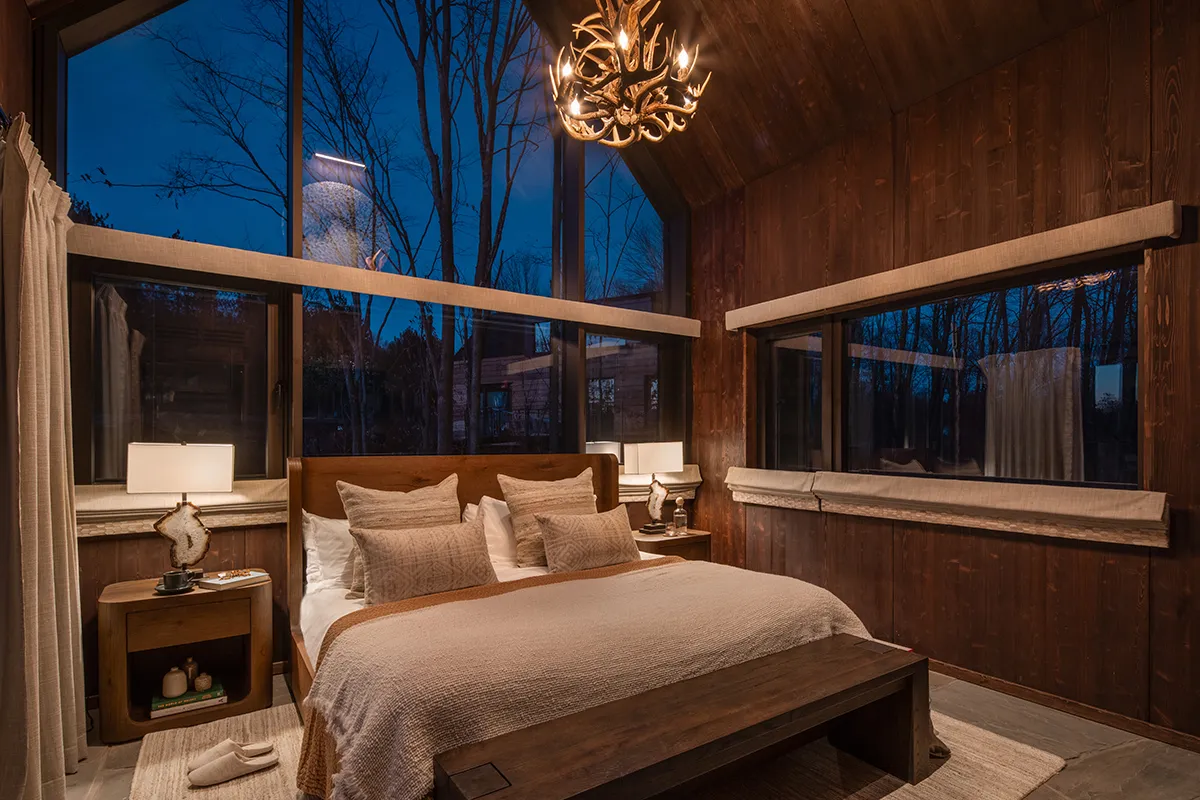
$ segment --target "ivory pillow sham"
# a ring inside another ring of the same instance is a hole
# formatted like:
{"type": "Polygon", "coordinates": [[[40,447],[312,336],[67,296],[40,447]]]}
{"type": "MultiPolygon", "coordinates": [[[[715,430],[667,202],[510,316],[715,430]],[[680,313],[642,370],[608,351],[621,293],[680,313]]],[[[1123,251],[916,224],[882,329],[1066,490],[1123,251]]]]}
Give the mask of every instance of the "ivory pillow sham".
{"type": "Polygon", "coordinates": [[[620,505],[614,510],[600,514],[572,515],[535,514],[542,531],[544,547],[550,572],[555,573],[585,570],[640,560],[640,553],[633,537],[627,511],[624,505],[620,505]]]}
{"type": "MultiPolygon", "coordinates": [[[[342,481],[336,483],[351,530],[395,530],[428,528],[461,523],[461,513],[457,492],[458,474],[452,474],[437,485],[404,492],[379,490],[362,487],[342,481]]],[[[350,562],[349,596],[361,596],[365,589],[363,566],[358,546],[350,562]]]]}
{"type": "Polygon", "coordinates": [[[534,514],[568,515],[583,514],[595,514],[597,510],[592,480],[593,470],[589,467],[576,477],[555,481],[529,481],[501,475],[497,477],[510,513],[512,526],[516,541],[516,558],[519,567],[547,566],[542,530],[534,514]]]}
{"type": "Polygon", "coordinates": [[[417,529],[389,530],[351,528],[351,534],[357,543],[363,564],[365,600],[369,606],[497,582],[497,577],[489,557],[481,519],[472,522],[417,529]]]}

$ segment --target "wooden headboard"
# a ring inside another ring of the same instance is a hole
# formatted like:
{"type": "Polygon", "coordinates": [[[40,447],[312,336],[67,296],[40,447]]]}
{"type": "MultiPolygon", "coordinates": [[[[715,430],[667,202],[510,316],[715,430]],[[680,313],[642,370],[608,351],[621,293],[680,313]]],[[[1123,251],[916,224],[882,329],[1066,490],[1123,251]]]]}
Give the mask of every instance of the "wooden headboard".
{"type": "Polygon", "coordinates": [[[291,458],[288,462],[288,523],[287,552],[289,624],[293,633],[299,633],[300,605],[305,583],[301,515],[302,509],[321,516],[340,519],[346,516],[335,485],[339,480],[374,489],[404,491],[434,485],[456,472],[459,478],[458,491],[460,506],[478,502],[484,495],[503,498],[496,476],[502,474],[529,480],[557,480],[576,476],[589,466],[593,469],[598,510],[606,511],[618,505],[618,463],[614,455],[566,455],[399,456],[291,458]]]}

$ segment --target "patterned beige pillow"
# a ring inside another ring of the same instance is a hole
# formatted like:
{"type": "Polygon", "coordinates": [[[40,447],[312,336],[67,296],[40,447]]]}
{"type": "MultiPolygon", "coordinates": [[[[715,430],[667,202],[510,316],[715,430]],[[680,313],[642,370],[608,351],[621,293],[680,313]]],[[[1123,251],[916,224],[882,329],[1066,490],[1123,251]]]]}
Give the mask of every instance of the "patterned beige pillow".
{"type": "Polygon", "coordinates": [[[534,481],[518,479],[503,475],[497,477],[509,509],[516,539],[517,559],[519,567],[543,566],[547,564],[541,529],[534,515],[539,513],[560,515],[583,514],[596,514],[596,506],[590,466],[577,477],[556,481],[534,481]]]}
{"type": "MultiPolygon", "coordinates": [[[[336,483],[350,527],[362,530],[391,530],[427,528],[461,522],[461,512],[457,494],[458,474],[452,474],[437,485],[404,492],[371,489],[340,481],[336,483]]],[[[349,562],[350,574],[343,577],[349,588],[348,597],[361,597],[365,589],[363,565],[357,545],[349,562]]]]}
{"type": "Polygon", "coordinates": [[[419,596],[456,590],[496,582],[497,577],[491,563],[481,521],[428,528],[400,530],[376,530],[351,528],[351,533],[357,543],[364,566],[366,600],[369,605],[393,602],[419,596]]]}
{"type": "Polygon", "coordinates": [[[620,505],[615,509],[605,513],[586,515],[561,515],[535,514],[543,533],[544,546],[550,571],[556,573],[590,569],[640,560],[640,554],[632,535],[628,514],[624,505],[620,505]]]}

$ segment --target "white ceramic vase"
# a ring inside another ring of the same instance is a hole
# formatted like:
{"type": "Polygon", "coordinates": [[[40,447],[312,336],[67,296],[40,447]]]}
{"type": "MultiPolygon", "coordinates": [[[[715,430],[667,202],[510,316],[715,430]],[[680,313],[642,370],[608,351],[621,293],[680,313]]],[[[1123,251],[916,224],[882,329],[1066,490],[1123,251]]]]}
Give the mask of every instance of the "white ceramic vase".
{"type": "Polygon", "coordinates": [[[163,678],[162,691],[162,696],[167,699],[178,697],[186,693],[188,689],[188,681],[186,673],[181,670],[177,667],[173,667],[163,678]]]}

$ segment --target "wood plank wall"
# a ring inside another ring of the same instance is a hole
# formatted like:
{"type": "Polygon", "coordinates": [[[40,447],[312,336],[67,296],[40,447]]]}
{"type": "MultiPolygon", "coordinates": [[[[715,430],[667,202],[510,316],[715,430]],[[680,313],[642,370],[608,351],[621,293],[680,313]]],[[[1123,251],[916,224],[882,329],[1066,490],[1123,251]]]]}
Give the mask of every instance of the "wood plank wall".
{"type": "Polygon", "coordinates": [[[1035,539],[1008,534],[735,505],[721,484],[728,467],[754,462],[753,359],[746,360],[748,345],[721,325],[728,309],[1165,200],[1200,206],[1200,5],[1189,0],[1134,0],[1048,43],[897,113],[889,124],[852,137],[694,213],[693,307],[705,326],[695,351],[693,408],[697,457],[707,481],[696,506],[696,526],[714,531],[714,553],[731,563],[798,577],[826,586],[847,601],[876,635],[892,638],[939,660],[1066,698],[1193,734],[1200,734],[1200,475],[1193,467],[1200,453],[1200,246],[1195,243],[1195,212],[1189,212],[1190,243],[1155,253],[1142,275],[1143,485],[1170,494],[1173,544],[1168,552],[1035,539]]]}
{"type": "MultiPolygon", "coordinates": [[[[90,537],[79,540],[81,616],[84,652],[85,690],[88,697],[98,693],[98,617],[97,600],[104,587],[112,582],[157,577],[170,568],[169,544],[156,533],[125,536],[90,537]]],[[[272,576],[273,612],[273,662],[286,661],[289,657],[287,602],[286,525],[214,530],[209,552],[199,566],[207,571],[212,570],[254,567],[264,569],[272,576]]],[[[194,656],[203,668],[202,646],[194,656]]]]}
{"type": "Polygon", "coordinates": [[[30,16],[25,0],[0,0],[0,104],[9,115],[15,117],[18,112],[32,113],[32,59],[31,48],[32,40],[30,16]]]}

